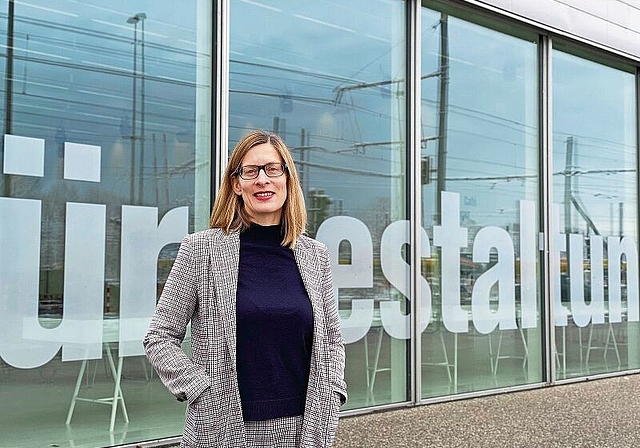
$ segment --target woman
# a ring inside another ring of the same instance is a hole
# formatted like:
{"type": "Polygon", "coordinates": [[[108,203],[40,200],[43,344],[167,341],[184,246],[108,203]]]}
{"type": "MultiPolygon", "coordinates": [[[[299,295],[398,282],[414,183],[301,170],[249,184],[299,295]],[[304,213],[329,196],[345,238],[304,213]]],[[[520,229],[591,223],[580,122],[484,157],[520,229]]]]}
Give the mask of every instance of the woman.
{"type": "Polygon", "coordinates": [[[326,246],[303,235],[306,223],[306,213],[298,176],[291,156],[283,141],[277,135],[254,130],[239,141],[230,158],[222,185],[211,215],[210,229],[187,236],[183,241],[161,296],[144,342],[147,355],[163,382],[178,399],[189,403],[181,447],[330,447],[337,425],[338,409],[346,400],[346,386],[343,379],[345,357],[326,246]],[[190,321],[192,358],[187,357],[180,347],[190,321]]]}

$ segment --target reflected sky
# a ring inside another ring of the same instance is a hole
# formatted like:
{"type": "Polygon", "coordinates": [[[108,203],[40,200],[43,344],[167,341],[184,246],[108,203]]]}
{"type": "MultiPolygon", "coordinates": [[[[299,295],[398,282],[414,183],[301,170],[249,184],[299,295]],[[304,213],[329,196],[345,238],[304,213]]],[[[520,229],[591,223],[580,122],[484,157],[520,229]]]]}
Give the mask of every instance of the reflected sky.
{"type": "Polygon", "coordinates": [[[256,127],[271,129],[284,136],[297,161],[305,190],[322,189],[334,200],[334,208],[352,216],[363,217],[377,213],[402,217],[404,205],[405,159],[404,113],[406,97],[404,85],[405,68],[403,15],[404,3],[394,0],[339,2],[335,1],[305,2],[290,1],[282,2],[231,1],[230,102],[230,147],[248,130],[256,127]]]}
{"type": "Polygon", "coordinates": [[[561,217],[561,227],[577,233],[590,234],[636,236],[636,137],[635,78],[633,74],[559,51],[553,51],[553,142],[554,202],[564,204],[571,200],[572,207],[563,210],[561,217]]]}
{"type": "Polygon", "coordinates": [[[443,177],[445,190],[460,193],[462,198],[461,211],[463,220],[469,225],[495,225],[505,228],[513,228],[518,219],[518,201],[522,199],[536,200],[537,196],[538,150],[537,45],[535,41],[514,37],[423,8],[422,13],[422,157],[430,159],[431,181],[423,190],[424,221],[430,226],[437,222],[437,177],[443,177]],[[438,168],[439,145],[446,147],[442,170],[438,168]],[[446,120],[444,140],[441,134],[440,121],[444,113],[446,120]],[[442,99],[441,84],[446,84],[446,98],[442,99]],[[446,46],[442,47],[443,29],[446,29],[446,46]]]}
{"type": "MultiPolygon", "coordinates": [[[[166,195],[163,187],[155,188],[151,179],[159,174],[152,164],[171,170],[183,164],[193,163],[193,145],[195,130],[196,68],[207,52],[196,49],[196,5],[187,8],[175,3],[145,1],[104,3],[92,1],[55,0],[48,2],[15,2],[15,12],[13,18],[14,56],[13,60],[11,134],[46,139],[46,166],[51,168],[40,185],[49,190],[61,179],[55,167],[59,166],[62,154],[61,145],[66,141],[102,146],[103,150],[103,187],[113,191],[126,203],[154,200],[166,195]],[[142,159],[136,154],[136,180],[143,178],[142,195],[138,192],[130,198],[131,161],[130,157],[132,134],[138,154],[143,143],[146,150],[142,159]],[[138,14],[139,21],[130,20],[138,14]]],[[[0,32],[6,33],[8,21],[8,2],[3,0],[0,4],[0,32]]],[[[171,196],[178,194],[189,195],[179,181],[167,187],[171,196]]],[[[3,58],[0,68],[5,73],[8,65],[3,58]]],[[[84,192],[86,185],[77,184],[75,188],[84,192]]]]}

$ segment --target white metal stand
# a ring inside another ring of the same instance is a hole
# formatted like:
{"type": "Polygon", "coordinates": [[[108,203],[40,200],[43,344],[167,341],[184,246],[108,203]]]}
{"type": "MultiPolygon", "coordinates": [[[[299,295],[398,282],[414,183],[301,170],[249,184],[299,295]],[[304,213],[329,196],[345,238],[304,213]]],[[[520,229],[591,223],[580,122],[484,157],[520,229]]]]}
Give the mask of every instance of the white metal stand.
{"type": "Polygon", "coordinates": [[[114,391],[112,396],[103,398],[88,398],[79,396],[83,376],[85,372],[87,364],[87,360],[83,360],[78,375],[73,395],[66,419],[66,425],[70,424],[74,412],[75,406],[77,401],[81,401],[102,404],[111,405],[110,433],[114,431],[115,421],[118,403],[119,403],[126,423],[129,422],[128,415],[121,387],[121,382],[123,361],[123,357],[118,357],[117,368],[109,345],[105,341],[104,346],[107,356],[114,383],[114,391]]]}

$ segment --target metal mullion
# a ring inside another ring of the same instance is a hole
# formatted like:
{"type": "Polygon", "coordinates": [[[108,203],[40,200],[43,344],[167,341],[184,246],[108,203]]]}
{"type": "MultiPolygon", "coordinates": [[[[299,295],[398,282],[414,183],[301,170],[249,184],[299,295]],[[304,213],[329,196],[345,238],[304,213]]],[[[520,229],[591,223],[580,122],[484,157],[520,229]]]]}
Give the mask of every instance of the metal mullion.
{"type": "Polygon", "coordinates": [[[540,167],[541,171],[540,194],[541,201],[539,222],[542,230],[541,236],[542,240],[542,293],[541,308],[543,331],[545,381],[550,384],[555,383],[557,375],[553,347],[555,339],[555,331],[553,307],[553,250],[552,223],[553,201],[553,168],[552,99],[552,85],[551,81],[552,65],[552,42],[550,37],[542,35],[539,42],[539,53],[540,117],[540,167]]]}
{"type": "Polygon", "coordinates": [[[215,72],[215,80],[212,87],[215,87],[214,132],[213,137],[214,141],[212,145],[213,153],[212,161],[217,165],[212,170],[213,177],[211,201],[213,206],[215,194],[219,189],[224,177],[224,173],[228,159],[229,100],[229,49],[230,45],[229,18],[230,0],[216,0],[214,21],[215,31],[215,72]]]}
{"type": "Polygon", "coordinates": [[[411,400],[414,405],[420,404],[421,400],[422,381],[421,368],[421,334],[420,330],[421,274],[422,193],[421,174],[421,134],[421,84],[421,50],[420,39],[421,1],[413,0],[407,3],[407,101],[407,142],[409,166],[410,223],[411,271],[410,280],[411,314],[410,350],[411,356],[411,400]]]}
{"type": "MultiPolygon", "coordinates": [[[[639,254],[640,252],[640,246],[639,248],[640,241],[638,229],[638,217],[640,217],[640,163],[640,67],[636,66],[636,71],[635,78],[636,82],[635,87],[636,115],[636,239],[636,248],[639,254]]],[[[628,323],[627,325],[627,336],[628,334],[628,323]]],[[[626,368],[630,368],[628,364],[626,368]]],[[[627,316],[627,323],[628,321],[628,314],[627,316]]]]}

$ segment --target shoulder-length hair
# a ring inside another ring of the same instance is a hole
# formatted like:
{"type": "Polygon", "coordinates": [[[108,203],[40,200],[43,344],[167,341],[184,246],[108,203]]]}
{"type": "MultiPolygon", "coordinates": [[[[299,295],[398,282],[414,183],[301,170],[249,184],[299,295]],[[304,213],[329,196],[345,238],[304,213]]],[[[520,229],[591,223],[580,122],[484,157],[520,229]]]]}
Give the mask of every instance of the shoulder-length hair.
{"type": "Polygon", "coordinates": [[[305,232],[307,220],[306,210],[300,181],[295,167],[294,160],[284,142],[278,135],[260,130],[254,130],[243,137],[236,145],[230,157],[225,172],[223,181],[213,207],[210,219],[210,228],[221,228],[227,234],[231,231],[241,231],[251,226],[251,221],[245,208],[242,197],[233,191],[233,182],[245,156],[249,150],[258,145],[268,143],[276,150],[286,165],[285,175],[287,176],[287,197],[283,206],[281,221],[284,235],[282,245],[293,249],[299,237],[305,232]]]}

